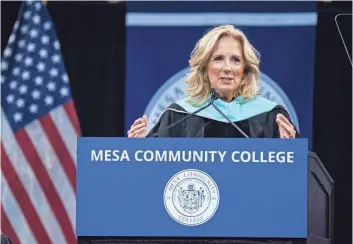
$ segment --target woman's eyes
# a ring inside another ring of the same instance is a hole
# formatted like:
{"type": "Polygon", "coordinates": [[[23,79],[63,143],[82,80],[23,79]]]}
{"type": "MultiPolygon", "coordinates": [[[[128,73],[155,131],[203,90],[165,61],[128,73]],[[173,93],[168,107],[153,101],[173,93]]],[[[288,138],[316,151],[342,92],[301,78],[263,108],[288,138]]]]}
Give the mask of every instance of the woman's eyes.
{"type": "MultiPolygon", "coordinates": [[[[216,56],[214,60],[218,61],[223,60],[223,57],[221,56],[217,56],[217,58],[216,56]]],[[[232,60],[233,61],[235,62],[239,62],[241,60],[237,57],[233,57],[232,60]]]]}

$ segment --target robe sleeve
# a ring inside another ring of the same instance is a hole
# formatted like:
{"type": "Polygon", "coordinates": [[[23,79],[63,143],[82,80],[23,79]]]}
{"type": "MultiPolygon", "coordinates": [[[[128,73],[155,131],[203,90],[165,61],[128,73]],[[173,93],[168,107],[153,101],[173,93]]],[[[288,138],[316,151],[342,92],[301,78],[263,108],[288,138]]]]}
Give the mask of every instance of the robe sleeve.
{"type": "Polygon", "coordinates": [[[186,115],[182,113],[179,113],[171,109],[166,109],[160,117],[156,124],[155,125],[150,131],[147,136],[148,137],[152,136],[153,137],[181,137],[183,129],[184,123],[178,123],[172,126],[172,124],[175,123],[181,119],[186,115]],[[168,126],[171,126],[171,127],[167,129],[168,126]]]}
{"type": "Polygon", "coordinates": [[[279,113],[285,116],[294,127],[294,128],[296,132],[296,138],[299,138],[300,136],[297,129],[293,123],[289,115],[289,114],[284,107],[280,106],[276,106],[275,108],[268,113],[266,120],[266,128],[264,128],[264,133],[265,137],[270,138],[280,138],[279,126],[278,125],[276,121],[277,114],[279,114],[279,113]]]}

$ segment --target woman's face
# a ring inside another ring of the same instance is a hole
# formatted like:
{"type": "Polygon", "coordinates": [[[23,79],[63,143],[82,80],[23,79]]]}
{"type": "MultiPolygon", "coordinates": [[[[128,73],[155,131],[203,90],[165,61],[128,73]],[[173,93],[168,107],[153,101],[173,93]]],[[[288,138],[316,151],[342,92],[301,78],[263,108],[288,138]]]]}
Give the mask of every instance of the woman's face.
{"type": "Polygon", "coordinates": [[[244,73],[245,63],[243,55],[243,50],[240,41],[231,36],[224,36],[218,41],[213,50],[208,63],[208,77],[210,82],[211,88],[214,88],[220,95],[222,99],[227,101],[231,101],[242,79],[244,73]]]}

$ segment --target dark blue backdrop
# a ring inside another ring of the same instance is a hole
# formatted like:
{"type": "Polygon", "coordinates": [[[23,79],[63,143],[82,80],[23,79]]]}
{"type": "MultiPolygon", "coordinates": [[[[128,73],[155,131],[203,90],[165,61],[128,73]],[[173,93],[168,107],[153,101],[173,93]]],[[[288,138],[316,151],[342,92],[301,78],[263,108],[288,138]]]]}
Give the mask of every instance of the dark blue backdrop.
{"type": "Polygon", "coordinates": [[[134,120],[144,114],[148,115],[148,130],[153,125],[160,114],[166,106],[182,97],[183,80],[188,64],[190,53],[198,39],[209,29],[221,23],[234,25],[244,31],[250,41],[261,54],[261,94],[270,99],[278,102],[287,108],[302,137],[308,138],[311,146],[313,107],[313,83],[316,16],[315,3],[307,2],[284,3],[230,2],[217,3],[213,2],[161,2],[157,3],[139,2],[127,2],[128,12],[126,19],[127,25],[127,75],[126,98],[126,131],[134,120]]]}

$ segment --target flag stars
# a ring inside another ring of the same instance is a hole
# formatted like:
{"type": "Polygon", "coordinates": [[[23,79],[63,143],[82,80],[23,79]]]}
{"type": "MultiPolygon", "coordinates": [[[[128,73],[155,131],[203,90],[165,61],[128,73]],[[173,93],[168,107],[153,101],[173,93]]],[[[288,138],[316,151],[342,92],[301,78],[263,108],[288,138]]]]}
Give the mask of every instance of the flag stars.
{"type": "Polygon", "coordinates": [[[44,24],[44,28],[45,30],[49,30],[51,27],[51,23],[49,22],[45,22],[44,24]]]}
{"type": "Polygon", "coordinates": [[[26,34],[28,31],[28,26],[27,25],[23,25],[21,28],[21,30],[20,30],[22,34],[26,34]]]}
{"type": "Polygon", "coordinates": [[[39,54],[41,57],[42,58],[47,58],[48,54],[47,50],[45,49],[41,49],[39,52],[39,54]]]}
{"type": "Polygon", "coordinates": [[[28,71],[24,71],[22,74],[22,79],[24,80],[28,80],[30,77],[30,72],[28,71]]]}
{"type": "Polygon", "coordinates": [[[7,103],[10,104],[14,101],[14,96],[15,95],[9,94],[6,98],[7,103]]]}
{"type": "Polygon", "coordinates": [[[5,57],[9,57],[12,53],[12,49],[8,47],[6,47],[4,51],[4,55],[5,57]]]}
{"type": "Polygon", "coordinates": [[[15,81],[11,81],[9,85],[10,89],[12,90],[16,89],[17,85],[17,82],[15,81]]]}
{"type": "Polygon", "coordinates": [[[59,50],[60,48],[60,43],[57,41],[55,41],[54,44],[53,44],[55,49],[59,50]]]}
{"type": "Polygon", "coordinates": [[[54,64],[61,62],[60,61],[60,56],[58,55],[54,55],[53,57],[52,55],[52,60],[54,64]]]}
{"type": "Polygon", "coordinates": [[[53,104],[53,100],[52,96],[46,96],[44,99],[46,105],[52,105],[53,104]]]}
{"type": "Polygon", "coordinates": [[[21,62],[23,57],[24,56],[20,53],[19,53],[15,55],[15,59],[17,62],[21,62]]]}
{"type": "Polygon", "coordinates": [[[66,83],[68,83],[69,80],[67,74],[63,74],[62,77],[63,81],[66,83]]]}
{"type": "Polygon", "coordinates": [[[5,89],[5,94],[3,94],[4,110],[14,131],[39,117],[36,116],[50,112],[54,105],[62,105],[70,95],[70,89],[68,85],[62,83],[69,83],[69,78],[63,66],[61,65],[64,61],[60,53],[61,46],[59,41],[52,32],[54,27],[51,21],[37,11],[43,7],[41,2],[34,1],[30,10],[26,10],[22,16],[15,24],[13,31],[9,36],[8,45],[4,48],[0,71],[2,71],[1,80],[1,88],[5,89]]]}
{"type": "Polygon", "coordinates": [[[44,71],[45,67],[45,64],[43,62],[39,62],[37,66],[38,71],[40,72],[44,71]]]}
{"type": "Polygon", "coordinates": [[[29,107],[30,112],[33,113],[37,113],[38,111],[38,105],[34,104],[31,104],[29,107]]]}
{"type": "Polygon", "coordinates": [[[48,44],[49,42],[49,37],[45,35],[41,37],[41,40],[42,44],[48,44]]]}
{"type": "Polygon", "coordinates": [[[17,30],[19,25],[19,24],[18,20],[17,20],[14,25],[14,30],[17,30]]]}
{"type": "Polygon", "coordinates": [[[55,83],[52,81],[50,81],[47,85],[48,90],[51,91],[55,91],[56,87],[55,88],[55,83]]]}
{"type": "Polygon", "coordinates": [[[1,64],[1,70],[3,70],[3,71],[8,69],[8,63],[5,61],[4,60],[1,64]]]}
{"type": "Polygon", "coordinates": [[[19,108],[23,108],[25,103],[24,99],[21,98],[17,100],[16,103],[17,107],[19,108]]]}
{"type": "Polygon", "coordinates": [[[36,89],[34,89],[31,94],[34,100],[38,100],[40,97],[40,92],[36,89]]]}
{"type": "Polygon", "coordinates": [[[36,14],[37,15],[34,15],[32,19],[34,24],[39,24],[40,22],[40,16],[36,14]]]}
{"type": "Polygon", "coordinates": [[[25,47],[26,43],[25,44],[25,40],[21,39],[23,40],[21,40],[18,42],[18,46],[21,48],[25,47]]]}
{"type": "Polygon", "coordinates": [[[35,44],[31,43],[29,43],[27,47],[27,49],[29,52],[33,52],[35,49],[35,44]]]}
{"type": "Polygon", "coordinates": [[[41,6],[41,3],[37,2],[35,5],[36,10],[40,10],[41,6]]]}
{"type": "Polygon", "coordinates": [[[69,92],[67,87],[63,87],[60,89],[60,93],[62,97],[63,97],[67,96],[69,92]]]}
{"type": "Polygon", "coordinates": [[[17,112],[16,112],[13,117],[14,117],[14,120],[16,123],[21,121],[22,119],[22,114],[17,112]]]}
{"type": "Polygon", "coordinates": [[[52,68],[49,73],[51,73],[49,74],[53,77],[57,77],[58,73],[58,70],[56,68],[52,68]]]}
{"type": "Polygon", "coordinates": [[[19,67],[15,67],[12,71],[12,73],[14,76],[18,76],[20,73],[20,68],[19,67]]]}
{"type": "Polygon", "coordinates": [[[26,57],[25,61],[24,61],[26,66],[31,66],[33,63],[33,58],[29,57],[26,57]]]}
{"type": "Polygon", "coordinates": [[[30,32],[30,37],[32,38],[36,38],[38,35],[38,31],[36,29],[32,29],[30,32]]]}
{"type": "Polygon", "coordinates": [[[25,85],[21,85],[19,89],[21,95],[25,94],[26,92],[27,94],[28,87],[25,85]]]}
{"type": "Polygon", "coordinates": [[[30,11],[26,11],[23,16],[24,16],[24,17],[27,21],[31,16],[31,12],[30,11]]]}
{"type": "Polygon", "coordinates": [[[41,77],[36,77],[35,80],[35,84],[39,86],[43,84],[43,78],[41,77]]]}
{"type": "Polygon", "coordinates": [[[13,43],[16,38],[16,35],[15,34],[11,34],[9,38],[9,42],[10,44],[13,43]]]}

